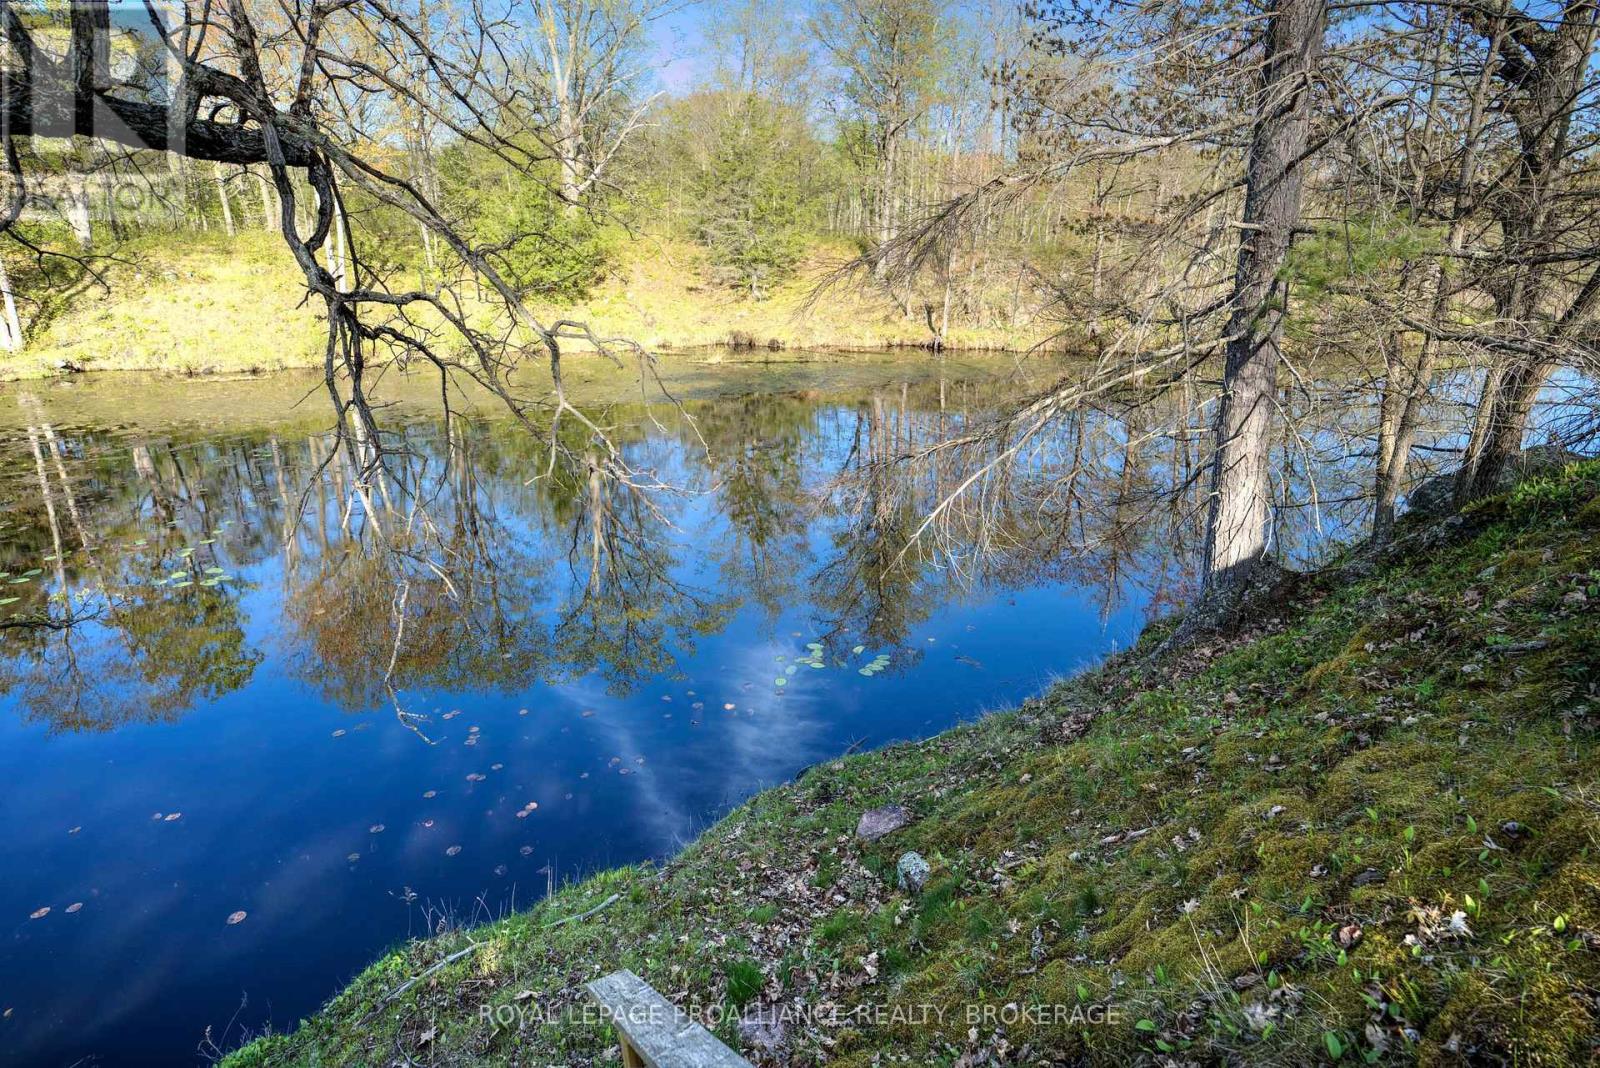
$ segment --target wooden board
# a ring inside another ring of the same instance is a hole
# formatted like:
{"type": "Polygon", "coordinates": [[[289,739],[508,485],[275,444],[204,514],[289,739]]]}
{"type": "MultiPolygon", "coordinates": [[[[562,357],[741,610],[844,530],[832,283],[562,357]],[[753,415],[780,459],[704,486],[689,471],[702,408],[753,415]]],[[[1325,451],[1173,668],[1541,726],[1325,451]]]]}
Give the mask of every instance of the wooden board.
{"type": "Polygon", "coordinates": [[[606,1014],[608,1021],[624,1036],[625,1047],[630,1045],[646,1065],[652,1068],[752,1068],[748,1063],[629,970],[623,969],[588,984],[586,989],[606,1014]]]}

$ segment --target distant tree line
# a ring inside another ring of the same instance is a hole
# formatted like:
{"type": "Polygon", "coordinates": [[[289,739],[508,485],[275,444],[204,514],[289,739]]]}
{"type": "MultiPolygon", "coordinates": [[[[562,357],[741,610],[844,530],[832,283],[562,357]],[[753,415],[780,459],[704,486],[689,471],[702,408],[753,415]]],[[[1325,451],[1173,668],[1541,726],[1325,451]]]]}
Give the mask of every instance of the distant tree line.
{"type": "MultiPolygon", "coordinates": [[[[796,6],[729,0],[705,8],[704,61],[688,91],[664,96],[651,75],[650,35],[676,7],[671,0],[517,0],[495,8],[446,0],[153,3],[138,18],[104,3],[4,0],[4,121],[7,344],[22,342],[16,303],[96,274],[101,230],[264,226],[280,233],[328,318],[327,387],[363,471],[381,463],[386,441],[366,394],[372,367],[395,359],[477,379],[523,420],[588,422],[561,387],[562,343],[577,338],[618,360],[643,356],[630,342],[532,311],[531,297],[571,298],[602,278],[623,235],[657,227],[697,240],[724,283],[760,299],[797,272],[818,235],[846,243],[858,281],[924,321],[937,348],[952,325],[1033,314],[1094,357],[1091,366],[975,433],[1013,455],[1063,413],[1128,393],[1185,390],[1213,441],[1203,480],[1207,604],[1230,604],[1270,556],[1284,455],[1312,447],[1289,418],[1286,395],[1314,360],[1353,363],[1375,402],[1341,446],[1371,456],[1371,528],[1390,536],[1439,374],[1465,368],[1475,376],[1454,486],[1460,501],[1492,491],[1518,459],[1545,384],[1563,366],[1594,379],[1600,281],[1595,50],[1600,0],[1240,0],[957,4],[931,0],[819,0],[796,6]],[[518,395],[510,373],[532,357],[549,363],[554,402],[518,395]],[[130,188],[147,194],[139,212],[114,210],[130,188]]],[[[631,475],[600,426],[588,423],[610,474],[631,475]]]]}

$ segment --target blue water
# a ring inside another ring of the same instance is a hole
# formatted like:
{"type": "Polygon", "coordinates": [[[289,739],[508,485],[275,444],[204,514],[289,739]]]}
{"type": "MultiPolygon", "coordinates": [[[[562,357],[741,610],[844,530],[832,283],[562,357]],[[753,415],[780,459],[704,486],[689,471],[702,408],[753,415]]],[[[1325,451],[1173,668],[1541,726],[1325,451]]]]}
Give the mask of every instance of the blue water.
{"type": "MultiPolygon", "coordinates": [[[[634,526],[592,579],[583,483],[530,482],[545,457],[507,426],[484,419],[467,430],[470,477],[449,478],[430,506],[453,549],[454,598],[416,561],[396,565],[375,539],[348,482],[315,469],[333,440],[304,407],[273,415],[265,387],[233,386],[228,396],[254,411],[247,431],[220,415],[111,418],[49,396],[40,397],[0,444],[0,591],[20,598],[0,611],[62,618],[61,586],[90,618],[61,632],[0,632],[0,926],[0,1059],[9,1064],[183,1064],[267,1026],[291,1027],[388,946],[448,922],[484,920],[537,900],[549,882],[673,852],[732,805],[824,758],[930,733],[1020,699],[1136,637],[1153,587],[1137,557],[1064,568],[1055,556],[962,575],[947,554],[914,554],[881,577],[893,538],[849,507],[833,482],[877,431],[947,422],[983,409],[980,386],[954,379],[942,391],[922,372],[888,364],[852,371],[850,385],[703,397],[690,403],[708,446],[677,421],[659,429],[637,409],[611,409],[631,461],[686,492],[657,495],[662,513],[634,526]],[[396,599],[410,578],[394,694],[384,688],[396,599]],[[308,507],[286,541],[283,522],[309,484],[308,507]]],[[[394,415],[433,476],[448,468],[439,420],[423,411],[394,415]]],[[[932,490],[911,486],[889,511],[913,520],[932,490]]]]}

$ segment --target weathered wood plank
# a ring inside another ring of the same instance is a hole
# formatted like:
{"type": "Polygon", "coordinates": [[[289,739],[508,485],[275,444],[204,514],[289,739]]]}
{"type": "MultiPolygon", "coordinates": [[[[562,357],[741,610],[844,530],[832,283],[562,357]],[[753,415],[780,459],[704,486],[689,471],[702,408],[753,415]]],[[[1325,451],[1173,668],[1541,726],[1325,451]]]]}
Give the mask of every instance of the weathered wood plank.
{"type": "Polygon", "coordinates": [[[629,1045],[649,1068],[752,1068],[748,1063],[629,970],[623,969],[587,984],[587,990],[625,1040],[625,1058],[629,1045]]]}

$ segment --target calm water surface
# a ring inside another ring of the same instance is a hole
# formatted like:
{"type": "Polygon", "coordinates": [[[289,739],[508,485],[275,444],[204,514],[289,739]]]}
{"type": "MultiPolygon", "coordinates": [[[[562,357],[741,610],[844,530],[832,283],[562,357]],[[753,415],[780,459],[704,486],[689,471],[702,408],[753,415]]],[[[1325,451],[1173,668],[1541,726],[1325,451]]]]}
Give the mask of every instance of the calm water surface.
{"type": "MultiPolygon", "coordinates": [[[[487,920],[600,867],[667,856],[735,803],[823,758],[928,734],[1020,699],[1133,639],[1147,616],[1184,597],[1202,509],[1205,409],[1185,387],[1138,405],[1111,399],[1031,437],[1019,431],[908,467],[880,462],[964,432],[1066,369],[1001,361],[854,356],[803,362],[667,362],[663,374],[682,406],[641,402],[637,381],[576,361],[571,375],[583,411],[617,446],[612,455],[572,416],[537,436],[468,396],[443,420],[433,380],[392,376],[383,384],[386,474],[365,487],[329,429],[331,411],[311,376],[187,383],[119,377],[8,387],[0,399],[0,883],[0,1061],[17,1064],[186,1064],[268,1026],[292,1027],[388,946],[446,923],[487,920]],[[901,551],[933,506],[958,484],[971,489],[914,550],[901,551]]],[[[1371,425],[1371,391],[1336,381],[1284,392],[1300,431],[1281,447],[1279,549],[1301,561],[1360,522],[1371,447],[1350,428],[1371,425]]],[[[1418,453],[1422,465],[1460,441],[1468,379],[1444,390],[1418,453]]]]}
{"type": "MultiPolygon", "coordinates": [[[[1031,521],[1050,516],[1042,499],[999,521],[994,562],[974,567],[957,531],[941,553],[897,554],[938,482],[882,476],[845,491],[834,480],[925,435],[960,427],[1018,388],[1009,363],[862,359],[813,365],[668,368],[693,425],[668,406],[618,402],[620,387],[597,380],[590,412],[604,417],[632,469],[673,488],[641,494],[589,473],[585,437],[571,432],[560,464],[526,432],[491,414],[443,425],[423,383],[395,387],[401,403],[385,414],[404,476],[358,493],[350,464],[333,451],[326,404],[305,377],[184,385],[116,379],[13,388],[0,399],[0,610],[73,626],[0,630],[0,926],[0,1058],[11,1064],[182,1064],[264,1026],[291,1027],[386,947],[439,921],[483,919],[536,900],[549,884],[614,864],[667,856],[737,801],[839,752],[922,736],[1019,699],[1135,637],[1151,599],[1173,596],[1177,586],[1129,528],[1121,550],[1084,559],[1018,550],[1031,521]]],[[[1112,420],[1092,429],[1095,448],[1127,439],[1112,420]]],[[[1079,522],[1116,529],[1117,517],[1087,510],[1079,522]]]]}

